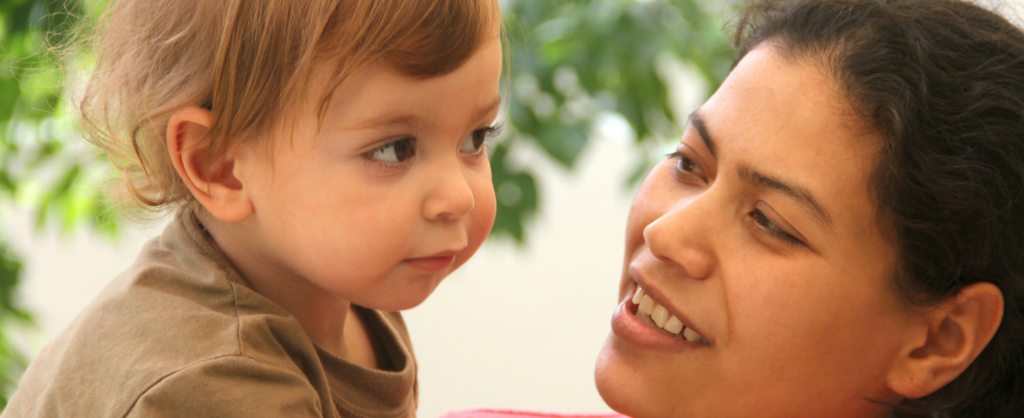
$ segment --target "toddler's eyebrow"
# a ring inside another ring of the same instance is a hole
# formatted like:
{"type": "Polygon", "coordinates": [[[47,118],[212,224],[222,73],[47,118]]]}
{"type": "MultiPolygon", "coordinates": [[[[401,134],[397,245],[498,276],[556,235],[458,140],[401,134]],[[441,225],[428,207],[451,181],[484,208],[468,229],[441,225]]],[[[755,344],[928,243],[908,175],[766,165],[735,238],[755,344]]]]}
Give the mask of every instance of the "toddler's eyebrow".
{"type": "Polygon", "coordinates": [[[400,114],[387,113],[359,120],[353,124],[358,128],[369,128],[381,126],[390,126],[397,125],[410,127],[413,126],[423,126],[424,120],[418,116],[413,114],[400,114]]]}
{"type": "Polygon", "coordinates": [[[492,101],[491,105],[483,107],[475,116],[474,120],[480,119],[487,115],[496,110],[501,106],[502,100],[501,96],[499,95],[492,101]]]}
{"type": "MultiPolygon", "coordinates": [[[[368,128],[386,126],[423,127],[428,124],[429,121],[415,114],[403,113],[387,113],[358,120],[352,125],[358,128],[368,128]]],[[[480,108],[472,119],[474,121],[479,120],[499,108],[501,104],[501,98],[499,95],[490,105],[480,108]]]]}

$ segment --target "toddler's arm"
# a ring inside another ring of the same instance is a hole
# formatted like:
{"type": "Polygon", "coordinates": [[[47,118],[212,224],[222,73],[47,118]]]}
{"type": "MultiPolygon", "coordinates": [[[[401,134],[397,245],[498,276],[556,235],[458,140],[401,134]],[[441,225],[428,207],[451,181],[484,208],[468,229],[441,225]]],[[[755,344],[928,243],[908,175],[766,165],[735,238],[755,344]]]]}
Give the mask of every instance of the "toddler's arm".
{"type": "Polygon", "coordinates": [[[264,364],[244,356],[226,356],[205,361],[175,372],[162,379],[146,391],[135,403],[126,418],[146,417],[187,418],[208,416],[215,417],[312,417],[335,416],[335,414],[324,415],[321,410],[318,394],[302,375],[264,364]]]}

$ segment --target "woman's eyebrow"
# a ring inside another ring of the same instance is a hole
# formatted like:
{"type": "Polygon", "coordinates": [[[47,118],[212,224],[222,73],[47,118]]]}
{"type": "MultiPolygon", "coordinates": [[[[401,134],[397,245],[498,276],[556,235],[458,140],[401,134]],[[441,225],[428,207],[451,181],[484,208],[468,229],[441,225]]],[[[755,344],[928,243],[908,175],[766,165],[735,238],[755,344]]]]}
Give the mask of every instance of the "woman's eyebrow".
{"type": "MultiPolygon", "coordinates": [[[[776,178],[763,174],[746,165],[741,165],[738,169],[741,178],[757,186],[769,188],[792,198],[802,204],[825,229],[830,232],[834,232],[831,216],[818,202],[807,188],[776,178]]],[[[715,143],[706,126],[699,109],[690,114],[687,122],[695,128],[712,157],[717,159],[715,143]]]]}
{"type": "Polygon", "coordinates": [[[688,124],[692,125],[696,129],[698,133],[712,157],[717,159],[715,143],[709,133],[700,113],[700,108],[691,113],[688,118],[688,124]]]}
{"type": "Polygon", "coordinates": [[[813,216],[828,232],[834,232],[831,215],[817,202],[812,193],[807,188],[776,178],[760,173],[748,165],[740,165],[738,169],[741,178],[755,185],[768,188],[781,193],[795,200],[805,207],[813,216]]]}

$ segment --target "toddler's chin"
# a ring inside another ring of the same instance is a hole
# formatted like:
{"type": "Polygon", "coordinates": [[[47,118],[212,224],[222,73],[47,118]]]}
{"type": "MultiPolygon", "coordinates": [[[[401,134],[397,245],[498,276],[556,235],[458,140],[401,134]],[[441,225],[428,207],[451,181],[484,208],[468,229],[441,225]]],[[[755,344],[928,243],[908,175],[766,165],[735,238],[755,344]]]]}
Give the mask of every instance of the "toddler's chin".
{"type": "Polygon", "coordinates": [[[374,304],[377,306],[366,306],[364,307],[375,309],[382,311],[390,311],[395,312],[408,310],[416,307],[423,303],[429,295],[417,298],[398,301],[384,301],[379,304],[374,304]]]}
{"type": "Polygon", "coordinates": [[[434,291],[439,283],[426,283],[424,287],[420,288],[403,288],[392,290],[382,290],[371,294],[372,298],[368,298],[363,300],[353,300],[352,302],[362,307],[384,311],[403,311],[417,307],[425,301],[434,291]]]}

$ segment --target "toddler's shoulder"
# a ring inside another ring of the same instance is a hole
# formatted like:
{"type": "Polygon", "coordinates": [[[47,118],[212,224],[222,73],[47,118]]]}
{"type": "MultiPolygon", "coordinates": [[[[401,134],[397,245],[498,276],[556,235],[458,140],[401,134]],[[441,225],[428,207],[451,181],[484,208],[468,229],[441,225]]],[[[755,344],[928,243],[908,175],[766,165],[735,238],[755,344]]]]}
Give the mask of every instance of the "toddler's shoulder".
{"type": "MultiPolygon", "coordinates": [[[[307,360],[317,355],[295,319],[245,286],[244,282],[209,242],[202,241],[201,230],[181,219],[181,215],[158,237],[148,243],[130,268],[108,285],[62,333],[49,343],[29,367],[8,409],[40,412],[57,408],[84,416],[123,416],[131,410],[172,405],[180,411],[191,410],[177,402],[217,399],[238,392],[226,386],[240,386],[245,394],[273,402],[289,395],[281,387],[295,387],[315,401],[317,397],[302,369],[307,360]],[[282,393],[274,398],[259,394],[261,385],[250,382],[263,382],[275,388],[267,393],[282,393]],[[190,400],[189,394],[202,395],[190,400]]],[[[23,412],[21,416],[50,416],[23,412]]]]}

